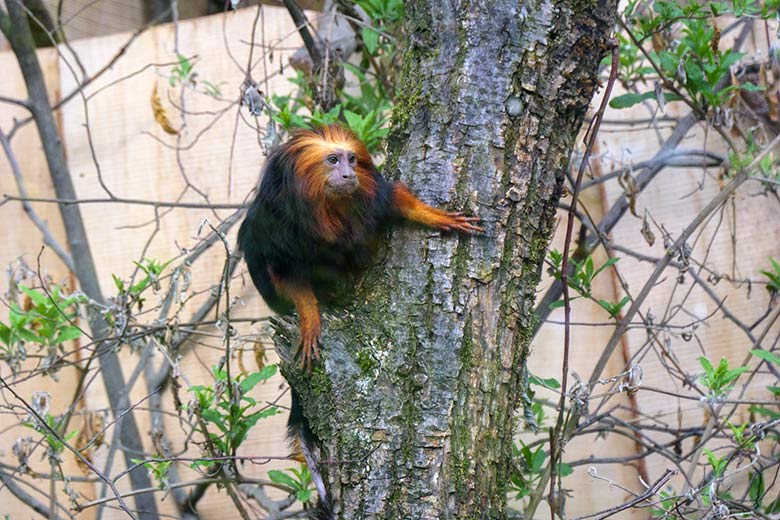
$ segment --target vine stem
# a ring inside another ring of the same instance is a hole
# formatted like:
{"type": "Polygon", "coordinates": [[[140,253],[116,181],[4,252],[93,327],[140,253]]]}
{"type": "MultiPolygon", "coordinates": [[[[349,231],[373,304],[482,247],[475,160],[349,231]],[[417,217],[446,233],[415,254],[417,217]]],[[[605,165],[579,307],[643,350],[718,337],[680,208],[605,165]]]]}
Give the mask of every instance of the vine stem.
{"type": "Polygon", "coordinates": [[[586,147],[584,155],[580,164],[572,196],[572,203],[569,208],[561,269],[561,277],[563,293],[565,321],[564,328],[564,344],[562,364],[561,389],[558,405],[558,415],[555,427],[550,436],[550,482],[549,499],[551,518],[554,520],[557,510],[555,496],[556,477],[557,477],[556,467],[560,460],[563,451],[562,432],[564,421],[570,353],[571,305],[568,282],[568,265],[579,192],[584,172],[589,160],[617,75],[619,48],[617,42],[613,38],[612,59],[610,74],[602,100],[596,115],[592,120],[584,139],[586,147]]]}

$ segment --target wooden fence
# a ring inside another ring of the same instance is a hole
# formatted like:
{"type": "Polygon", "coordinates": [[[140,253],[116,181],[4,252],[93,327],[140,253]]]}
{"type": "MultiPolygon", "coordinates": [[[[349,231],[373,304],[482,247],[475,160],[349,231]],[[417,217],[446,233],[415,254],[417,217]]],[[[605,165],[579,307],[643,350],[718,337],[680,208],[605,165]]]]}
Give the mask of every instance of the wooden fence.
{"type": "MultiPolygon", "coordinates": [[[[134,38],[124,33],[72,42],[85,71],[80,71],[68,50],[45,49],[38,53],[54,103],[71,93],[83,73],[90,77],[123,51],[121,59],[83,92],[64,104],[58,116],[79,199],[121,199],[240,204],[255,185],[263,159],[253,121],[236,103],[252,40],[274,48],[255,47],[256,77],[269,76],[260,89],[272,93],[290,92],[288,57],[301,44],[286,11],[266,6],[253,40],[254,9],[181,22],[177,29],[162,25],[134,38]],[[198,83],[180,99],[167,84],[176,66],[178,52],[194,61],[198,83]],[[168,135],[155,121],[149,100],[155,85],[180,135],[168,135]],[[218,99],[202,93],[207,82],[220,88],[218,99]],[[175,108],[183,103],[188,114],[184,128],[175,108]]],[[[127,278],[140,258],[171,259],[196,243],[202,221],[218,222],[235,211],[159,207],[115,202],[81,205],[104,292],[113,291],[112,274],[127,278]]],[[[718,274],[758,279],[770,256],[779,257],[780,235],[773,203],[749,186],[731,201],[723,217],[711,219],[692,248],[718,274]],[[723,226],[729,227],[711,245],[707,239],[723,226]],[[731,236],[740,247],[734,252],[731,236]]],[[[635,216],[627,215],[611,234],[612,242],[657,258],[663,255],[663,236],[649,247],[640,231],[645,208],[675,236],[712,197],[718,185],[702,181],[702,169],[666,169],[637,200],[635,216]]],[[[750,346],[741,331],[719,316],[668,335],[667,353],[647,349],[635,360],[643,369],[645,387],[684,391],[670,386],[665,367],[670,361],[695,371],[698,356],[741,362],[750,346]]],[[[59,281],[72,282],[63,266],[47,247],[41,254],[42,238],[16,201],[0,205],[0,215],[6,230],[0,265],[19,265],[19,259],[59,281]]],[[[655,130],[618,124],[626,113],[609,111],[593,170],[607,172],[615,167],[648,159],[659,141],[655,130]]],[[[609,322],[605,312],[593,303],[575,302],[571,366],[585,380],[613,329],[589,324],[609,322]]],[[[589,473],[589,464],[581,464],[564,483],[574,493],[568,502],[571,518],[624,502],[630,495],[589,473]]],[[[705,410],[697,400],[680,402],[649,390],[636,393],[634,412],[629,398],[624,399],[626,421],[678,415],[680,427],[702,424],[705,410]]],[[[54,197],[35,127],[30,123],[19,129],[12,142],[30,197],[54,197]]],[[[263,476],[268,469],[291,467],[290,461],[273,459],[287,452],[284,436],[285,415],[279,415],[256,427],[241,453],[270,459],[244,468],[248,473],[263,476]]],[[[559,378],[563,328],[561,311],[554,312],[535,340],[529,369],[538,376],[559,378]]],[[[641,310],[663,316],[671,295],[691,291],[696,316],[704,319],[719,309],[712,299],[688,281],[680,286],[670,271],[641,310]]],[[[595,294],[607,300],[621,299],[620,281],[637,292],[655,265],[626,257],[616,264],[621,277],[605,274],[596,281],[595,294]]],[[[597,442],[595,436],[580,438],[567,447],[565,459],[629,456],[638,450],[633,439],[615,436],[597,442]]],[[[205,338],[204,344],[189,348],[177,367],[189,385],[207,381],[210,368],[222,355],[218,339],[205,338]]],[[[52,413],[59,413],[72,399],[77,379],[75,370],[63,369],[56,380],[38,378],[15,387],[27,398],[36,390],[46,390],[53,396],[52,413]]],[[[735,287],[725,281],[714,288],[740,316],[758,318],[767,306],[764,288],[735,287]]],[[[205,292],[218,281],[226,253],[217,246],[192,268],[192,293],[205,292]]],[[[7,473],[17,463],[10,447],[19,437],[31,436],[31,431],[16,425],[16,416],[0,414],[0,469],[7,473]]],[[[616,182],[588,189],[583,198],[585,208],[596,221],[624,191],[616,182]]],[[[23,98],[26,91],[13,54],[0,53],[0,96],[23,98]]],[[[637,327],[631,330],[603,375],[617,374],[644,342],[649,331],[637,327]]],[[[248,279],[232,284],[240,302],[237,314],[246,317],[269,314],[248,279]]],[[[596,474],[641,492],[636,466],[593,463],[596,474]]],[[[230,500],[212,487],[198,508],[203,518],[224,518],[230,500]]],[[[38,201],[32,205],[60,240],[63,235],[57,205],[38,201]]],[[[0,509],[19,519],[32,515],[1,485],[0,509]]],[[[0,129],[7,131],[27,113],[4,103],[0,111],[0,129]]],[[[255,399],[271,402],[277,399],[283,380],[278,377],[257,389],[255,399]]],[[[89,386],[86,410],[103,410],[108,404],[97,383],[89,386]]],[[[0,191],[19,194],[6,159],[0,160],[0,191]]],[[[183,445],[185,433],[175,417],[166,417],[167,433],[176,449],[183,445]]],[[[47,482],[29,475],[27,491],[46,503],[47,482]]],[[[140,358],[126,345],[121,354],[128,379],[140,358]]],[[[660,457],[647,460],[648,477],[657,478],[668,465],[660,457]]],[[[99,483],[74,481],[74,487],[88,498],[95,498],[99,483]]],[[[140,381],[130,392],[133,402],[144,402],[149,394],[140,381]]],[[[703,127],[684,143],[688,147],[700,146],[707,136],[703,127]]],[[[63,468],[72,475],[83,474],[68,453],[63,468]]],[[[136,412],[143,436],[151,430],[146,413],[136,412]]],[[[100,468],[108,451],[104,445],[93,453],[100,468]]],[[[243,333],[260,332],[259,324],[242,323],[243,333]]],[[[49,473],[44,460],[35,462],[34,471],[49,473]]],[[[160,502],[162,512],[172,512],[171,499],[160,502]]],[[[77,515],[93,519],[95,507],[77,515]]],[[[690,323],[690,315],[679,315],[679,324],[690,323]]],[[[197,476],[184,467],[184,480],[197,476]]],[[[165,390],[162,401],[171,403],[170,391],[165,390]]],[[[156,365],[166,362],[159,354],[153,357],[156,365]]],[[[127,490],[127,479],[121,479],[118,488],[127,490]]],[[[648,113],[641,105],[631,115],[648,113]]],[[[7,366],[0,366],[3,377],[10,375],[7,366]]],[[[560,231],[553,246],[562,247],[560,231]]],[[[665,116],[679,116],[670,106],[665,116]]],[[[113,473],[123,467],[117,459],[113,473]]],[[[235,244],[235,228],[228,239],[235,244]]],[[[243,363],[253,363],[249,353],[243,363]]],[[[114,517],[111,509],[102,518],[114,517]]]]}

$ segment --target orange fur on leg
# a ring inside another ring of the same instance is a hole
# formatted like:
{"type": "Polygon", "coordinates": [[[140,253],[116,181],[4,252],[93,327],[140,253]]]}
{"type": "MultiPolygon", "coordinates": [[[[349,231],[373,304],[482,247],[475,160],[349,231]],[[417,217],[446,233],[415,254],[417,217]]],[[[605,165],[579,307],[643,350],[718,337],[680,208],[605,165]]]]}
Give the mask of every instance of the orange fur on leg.
{"type": "Polygon", "coordinates": [[[392,203],[401,216],[410,221],[419,223],[426,226],[447,231],[453,230],[467,233],[478,232],[484,232],[483,228],[473,224],[480,221],[479,217],[465,217],[462,212],[447,212],[427,205],[414,196],[404,184],[397,182],[393,185],[392,196],[392,203]]]}
{"type": "Polygon", "coordinates": [[[301,366],[307,370],[311,369],[312,358],[320,359],[318,347],[321,339],[321,326],[318,302],[311,288],[307,282],[291,282],[278,277],[269,269],[269,273],[274,287],[279,295],[293,302],[299,317],[300,329],[300,346],[302,353],[301,366]]]}

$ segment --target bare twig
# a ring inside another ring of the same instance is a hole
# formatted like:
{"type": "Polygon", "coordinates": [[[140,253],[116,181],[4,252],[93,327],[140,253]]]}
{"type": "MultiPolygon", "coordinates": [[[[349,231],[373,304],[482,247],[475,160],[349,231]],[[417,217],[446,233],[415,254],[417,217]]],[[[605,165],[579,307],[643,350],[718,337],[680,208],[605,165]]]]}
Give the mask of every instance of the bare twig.
{"type": "MultiPolygon", "coordinates": [[[[55,238],[44,221],[31,206],[28,201],[22,201],[23,208],[33,223],[39,230],[43,236],[44,243],[51,248],[62,261],[70,271],[74,270],[73,260],[55,238]]],[[[0,141],[10,165],[12,173],[18,188],[20,198],[24,199],[28,197],[23,177],[17,160],[6,135],[0,129],[0,141]]]]}
{"type": "Polygon", "coordinates": [[[611,93],[617,75],[619,51],[617,41],[612,41],[612,62],[610,76],[603,97],[602,102],[586,133],[586,150],[579,167],[568,216],[561,271],[561,280],[563,288],[565,316],[564,341],[561,383],[561,391],[558,406],[558,415],[555,427],[550,436],[550,490],[549,501],[551,509],[551,516],[553,520],[557,513],[555,496],[556,470],[563,448],[563,441],[562,434],[564,422],[569,365],[570,330],[571,310],[568,277],[568,264],[574,226],[578,196],[584,172],[589,160],[611,93]]]}
{"type": "Polygon", "coordinates": [[[283,0],[284,4],[297,27],[300,34],[314,65],[315,70],[321,66],[322,62],[322,57],[309,29],[311,27],[303,12],[294,0],[283,0]]]}
{"type": "Polygon", "coordinates": [[[667,469],[647,490],[633,499],[623,504],[595,514],[578,517],[573,520],[583,520],[589,518],[597,517],[597,520],[603,520],[618,513],[637,506],[642,503],[657,495],[663,487],[677,472],[671,469],[667,469]]]}
{"type": "Polygon", "coordinates": [[[134,199],[118,197],[110,198],[91,198],[79,199],[74,197],[70,198],[22,197],[5,194],[3,196],[6,201],[38,202],[43,203],[56,203],[63,207],[76,206],[82,204],[101,204],[110,203],[151,206],[162,208],[208,209],[210,210],[223,209],[239,209],[245,207],[245,204],[225,203],[198,203],[167,201],[153,201],[141,199],[134,199]]]}

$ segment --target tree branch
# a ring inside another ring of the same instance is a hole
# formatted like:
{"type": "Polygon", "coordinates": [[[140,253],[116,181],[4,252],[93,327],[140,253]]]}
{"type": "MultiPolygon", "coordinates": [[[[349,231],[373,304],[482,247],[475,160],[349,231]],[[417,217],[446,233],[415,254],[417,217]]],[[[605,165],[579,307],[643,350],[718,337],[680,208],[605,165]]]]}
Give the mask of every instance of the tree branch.
{"type": "Polygon", "coordinates": [[[12,476],[0,470],[0,481],[8,491],[27,506],[33,511],[46,518],[51,519],[53,518],[58,520],[62,517],[57,516],[55,512],[54,515],[46,506],[24,490],[15,482],[12,476]]]}
{"type": "Polygon", "coordinates": [[[50,198],[42,197],[19,197],[6,194],[3,194],[4,201],[38,202],[43,203],[55,203],[61,206],[73,206],[81,204],[94,204],[115,203],[152,206],[163,208],[209,209],[215,210],[220,209],[240,209],[246,207],[246,204],[224,203],[194,203],[170,201],[158,201],[117,197],[77,199],[74,194],[73,198],[65,197],[50,198]]]}
{"type": "MultiPolygon", "coordinates": [[[[22,204],[24,210],[32,222],[42,232],[44,243],[49,246],[62,261],[70,271],[74,271],[74,267],[72,259],[70,256],[54,237],[43,219],[37,213],[28,202],[23,201],[22,204]]],[[[25,198],[28,196],[20,168],[6,135],[0,130],[0,141],[8,159],[15,180],[19,190],[20,197],[25,198]]]]}
{"type": "Polygon", "coordinates": [[[282,0],[295,24],[313,62],[315,70],[321,66],[322,58],[316,43],[309,30],[310,24],[300,8],[294,0],[282,0]]]}

